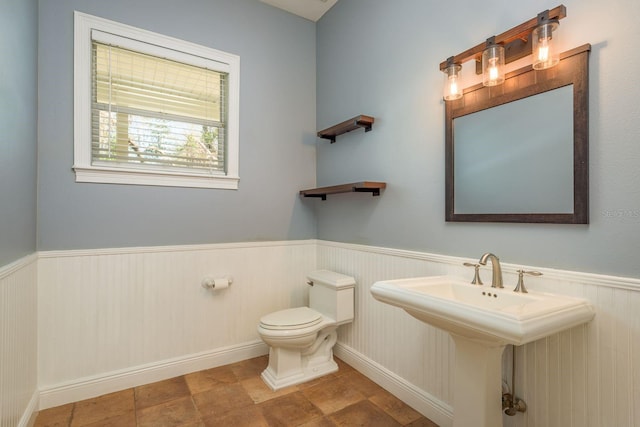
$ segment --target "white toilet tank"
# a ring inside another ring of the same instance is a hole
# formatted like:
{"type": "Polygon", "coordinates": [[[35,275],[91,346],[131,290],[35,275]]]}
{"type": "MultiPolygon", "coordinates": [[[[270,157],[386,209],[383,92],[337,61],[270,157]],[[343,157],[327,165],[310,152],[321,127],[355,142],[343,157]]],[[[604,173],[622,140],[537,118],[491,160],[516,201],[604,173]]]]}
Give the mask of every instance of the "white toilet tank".
{"type": "Polygon", "coordinates": [[[307,277],[312,284],[309,295],[309,307],[330,318],[336,320],[338,325],[352,321],[354,317],[354,294],[355,280],[353,277],[327,270],[318,270],[310,273],[307,277]]]}

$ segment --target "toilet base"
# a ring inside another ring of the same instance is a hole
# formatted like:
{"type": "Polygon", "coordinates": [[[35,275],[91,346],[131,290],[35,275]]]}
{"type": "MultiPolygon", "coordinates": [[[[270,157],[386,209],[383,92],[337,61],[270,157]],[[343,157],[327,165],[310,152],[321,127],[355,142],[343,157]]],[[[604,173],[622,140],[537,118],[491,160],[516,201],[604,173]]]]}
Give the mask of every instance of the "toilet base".
{"type": "Polygon", "coordinates": [[[269,354],[269,366],[260,374],[263,380],[273,391],[286,387],[309,381],[338,371],[338,367],[333,358],[333,353],[332,349],[337,339],[336,327],[333,327],[320,335],[312,347],[308,351],[278,347],[271,347],[269,354]]]}
{"type": "Polygon", "coordinates": [[[273,372],[273,371],[268,368],[262,372],[261,377],[266,384],[274,391],[290,386],[306,382],[338,371],[338,366],[333,359],[322,364],[311,367],[308,367],[301,372],[284,377],[276,377],[273,372]]]}

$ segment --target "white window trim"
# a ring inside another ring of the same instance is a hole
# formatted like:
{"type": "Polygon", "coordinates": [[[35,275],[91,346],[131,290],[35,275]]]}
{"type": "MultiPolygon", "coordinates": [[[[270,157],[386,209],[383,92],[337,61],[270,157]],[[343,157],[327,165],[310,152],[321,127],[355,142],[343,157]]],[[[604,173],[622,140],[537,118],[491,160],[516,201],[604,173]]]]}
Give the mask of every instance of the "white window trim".
{"type": "Polygon", "coordinates": [[[240,60],[239,56],[145,30],[75,11],[74,16],[74,169],[77,182],[125,184],[230,189],[237,189],[239,180],[239,80],[240,60]],[[201,175],[194,173],[157,170],[148,171],[134,168],[98,166],[92,165],[91,152],[91,91],[92,87],[91,64],[91,33],[93,29],[173,50],[209,59],[224,64],[221,68],[228,69],[229,84],[227,142],[227,173],[223,175],[201,175]]]}

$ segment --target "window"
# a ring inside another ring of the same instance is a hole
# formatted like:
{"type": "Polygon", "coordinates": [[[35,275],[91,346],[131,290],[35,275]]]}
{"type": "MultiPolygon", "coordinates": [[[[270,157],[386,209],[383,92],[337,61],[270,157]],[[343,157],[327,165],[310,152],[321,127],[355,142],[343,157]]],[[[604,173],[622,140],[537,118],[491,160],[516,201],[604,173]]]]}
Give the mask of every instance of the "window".
{"type": "Polygon", "coordinates": [[[75,97],[74,168],[77,182],[91,182],[238,189],[238,139],[239,58],[234,55],[76,12],[75,17],[75,97]]]}

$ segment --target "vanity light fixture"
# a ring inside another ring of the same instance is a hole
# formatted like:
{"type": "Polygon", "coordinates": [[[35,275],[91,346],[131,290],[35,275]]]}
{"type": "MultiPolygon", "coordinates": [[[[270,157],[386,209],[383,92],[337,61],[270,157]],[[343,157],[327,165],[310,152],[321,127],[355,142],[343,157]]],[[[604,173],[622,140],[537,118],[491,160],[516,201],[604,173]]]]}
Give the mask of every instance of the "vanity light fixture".
{"type": "Polygon", "coordinates": [[[486,47],[482,54],[482,61],[483,83],[484,86],[495,86],[504,83],[505,47],[495,43],[495,36],[486,40],[486,47]]]}
{"type": "Polygon", "coordinates": [[[538,26],[532,31],[533,49],[533,68],[537,70],[547,69],[559,63],[558,38],[558,33],[559,19],[549,19],[549,10],[539,13],[538,16],[538,26]]]}
{"type": "Polygon", "coordinates": [[[563,4],[553,9],[541,12],[537,16],[501,34],[492,37],[480,44],[440,63],[440,70],[445,73],[444,96],[445,101],[458,100],[463,94],[463,89],[461,85],[461,74],[462,64],[473,59],[476,63],[476,74],[483,74],[483,85],[488,86],[498,85],[504,83],[504,66],[509,63],[533,54],[532,67],[537,70],[541,70],[554,66],[559,62],[558,39],[558,32],[559,20],[566,17],[566,8],[563,4]]]}
{"type": "Polygon", "coordinates": [[[448,101],[458,99],[462,97],[462,93],[463,87],[461,83],[461,72],[462,66],[453,62],[453,57],[447,58],[447,65],[444,71],[444,89],[443,98],[448,101]]]}

